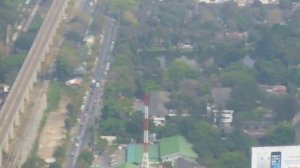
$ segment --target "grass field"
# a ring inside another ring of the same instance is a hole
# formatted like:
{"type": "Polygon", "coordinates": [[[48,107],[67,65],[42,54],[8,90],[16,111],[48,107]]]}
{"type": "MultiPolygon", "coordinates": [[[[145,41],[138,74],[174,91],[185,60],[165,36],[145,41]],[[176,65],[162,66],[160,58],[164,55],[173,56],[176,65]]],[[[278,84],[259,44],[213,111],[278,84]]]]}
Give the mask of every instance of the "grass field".
{"type": "Polygon", "coordinates": [[[52,111],[58,108],[61,96],[61,91],[62,91],[61,87],[63,86],[57,82],[52,82],[50,85],[48,93],[47,101],[48,103],[47,112],[52,111]]]}

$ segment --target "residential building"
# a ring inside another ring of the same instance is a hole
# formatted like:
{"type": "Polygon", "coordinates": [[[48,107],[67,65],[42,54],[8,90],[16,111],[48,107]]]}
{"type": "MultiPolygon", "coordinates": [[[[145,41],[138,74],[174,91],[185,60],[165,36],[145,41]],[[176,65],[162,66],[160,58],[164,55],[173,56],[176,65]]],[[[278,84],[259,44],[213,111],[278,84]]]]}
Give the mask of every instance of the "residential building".
{"type": "Polygon", "coordinates": [[[253,3],[254,0],[235,0],[235,1],[238,5],[239,6],[245,6],[253,3]]]}
{"type": "Polygon", "coordinates": [[[267,133],[266,129],[262,128],[258,129],[252,130],[244,130],[243,132],[247,134],[251,137],[257,139],[261,139],[265,137],[266,135],[266,131],[267,133]]]}
{"type": "Polygon", "coordinates": [[[152,92],[150,93],[149,112],[150,117],[153,119],[153,123],[157,126],[161,126],[165,124],[165,117],[169,115],[172,115],[172,111],[166,108],[165,105],[170,99],[169,98],[170,93],[168,92],[162,91],[158,91],[156,92],[152,92]]]}
{"type": "Polygon", "coordinates": [[[261,0],[259,1],[263,4],[279,4],[279,0],[261,0]]]}
{"type": "Polygon", "coordinates": [[[269,93],[276,94],[286,94],[287,90],[287,87],[283,85],[259,85],[259,88],[269,93]]]}
{"type": "Polygon", "coordinates": [[[220,126],[224,128],[230,128],[233,121],[233,115],[234,111],[232,110],[225,110],[217,109],[217,107],[213,105],[208,104],[207,107],[207,117],[211,120],[213,124],[220,126]]]}

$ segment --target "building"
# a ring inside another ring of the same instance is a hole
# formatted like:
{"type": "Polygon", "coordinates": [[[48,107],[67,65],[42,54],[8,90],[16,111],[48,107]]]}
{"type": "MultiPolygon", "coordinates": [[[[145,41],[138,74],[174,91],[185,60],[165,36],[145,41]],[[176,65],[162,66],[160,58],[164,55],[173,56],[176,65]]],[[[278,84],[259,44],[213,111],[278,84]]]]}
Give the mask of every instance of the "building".
{"type": "Polygon", "coordinates": [[[235,0],[235,1],[238,5],[239,6],[245,6],[253,3],[255,1],[253,0],[235,0]]]}
{"type": "Polygon", "coordinates": [[[158,91],[156,92],[151,92],[150,94],[149,111],[149,115],[151,119],[152,117],[153,123],[157,126],[163,126],[165,123],[165,117],[169,115],[169,116],[173,114],[171,110],[170,110],[165,107],[165,103],[169,102],[170,99],[169,98],[170,93],[168,92],[162,91],[158,91]]]}
{"type": "Polygon", "coordinates": [[[286,94],[287,90],[287,87],[283,85],[259,85],[259,88],[269,93],[276,94],[286,94]]]}
{"type": "MultiPolygon", "coordinates": [[[[188,143],[184,137],[182,136],[171,136],[173,137],[163,138],[156,143],[154,144],[150,144],[149,152],[149,156],[150,164],[155,165],[157,165],[162,162],[172,162],[174,166],[176,159],[183,159],[189,162],[191,162],[191,164],[196,163],[197,155],[192,149],[192,145],[188,143]]],[[[143,146],[142,144],[130,144],[127,146],[126,157],[126,162],[138,165],[140,164],[142,160],[143,146]]]]}
{"type": "MultiPolygon", "coordinates": [[[[165,91],[156,91],[150,93],[149,110],[149,116],[153,121],[153,123],[157,126],[163,126],[165,123],[165,117],[168,116],[175,116],[176,114],[174,110],[165,108],[165,104],[170,101],[169,97],[170,93],[165,91]]],[[[138,99],[136,99],[133,103],[133,108],[136,111],[144,112],[144,102],[138,99]]]]}
{"type": "Polygon", "coordinates": [[[188,143],[184,137],[180,136],[172,136],[174,137],[162,138],[159,142],[159,144],[160,158],[162,162],[173,162],[178,159],[181,158],[183,158],[190,161],[195,161],[198,156],[197,155],[192,149],[192,145],[188,143]]]}
{"type": "Polygon", "coordinates": [[[222,110],[220,113],[220,122],[222,127],[231,127],[232,121],[233,123],[233,115],[234,111],[232,110],[222,110]]]}
{"type": "Polygon", "coordinates": [[[219,109],[214,105],[207,104],[207,116],[211,121],[214,124],[220,126],[224,128],[228,128],[232,126],[231,125],[233,121],[233,115],[234,111],[232,110],[223,110],[219,109]]]}
{"type": "Polygon", "coordinates": [[[300,146],[272,146],[268,147],[252,147],[251,168],[299,168],[300,158],[300,146]]]}
{"type": "MultiPolygon", "coordinates": [[[[126,162],[129,163],[135,164],[139,165],[142,161],[143,151],[143,145],[141,144],[130,144],[127,146],[126,157],[126,162]]],[[[149,158],[150,164],[158,164],[159,162],[159,149],[158,144],[150,144],[149,149],[149,158]]]]}
{"type": "Polygon", "coordinates": [[[259,1],[263,4],[279,4],[279,0],[261,0],[259,1]]]}

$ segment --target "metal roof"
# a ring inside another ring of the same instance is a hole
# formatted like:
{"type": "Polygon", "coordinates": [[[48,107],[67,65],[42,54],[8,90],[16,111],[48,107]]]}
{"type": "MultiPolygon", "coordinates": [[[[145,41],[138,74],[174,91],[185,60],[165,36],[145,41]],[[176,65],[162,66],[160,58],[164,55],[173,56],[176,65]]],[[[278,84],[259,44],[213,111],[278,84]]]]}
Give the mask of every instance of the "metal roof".
{"type": "MultiPolygon", "coordinates": [[[[127,147],[127,156],[126,161],[130,163],[141,163],[142,159],[143,151],[143,145],[141,144],[129,144],[127,147]]],[[[149,149],[149,158],[150,162],[158,162],[159,158],[158,144],[150,144],[149,149]]]]}
{"type": "Polygon", "coordinates": [[[173,137],[163,138],[159,141],[160,153],[161,157],[165,157],[169,155],[176,154],[182,154],[193,158],[197,158],[197,154],[192,150],[192,145],[188,143],[184,137],[182,136],[171,136],[173,137]]]}

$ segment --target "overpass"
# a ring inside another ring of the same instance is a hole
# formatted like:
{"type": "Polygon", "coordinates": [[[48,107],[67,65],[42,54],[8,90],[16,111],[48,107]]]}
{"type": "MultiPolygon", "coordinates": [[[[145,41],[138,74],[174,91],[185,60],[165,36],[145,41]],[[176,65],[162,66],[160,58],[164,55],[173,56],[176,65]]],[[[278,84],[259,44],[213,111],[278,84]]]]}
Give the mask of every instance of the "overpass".
{"type": "Polygon", "coordinates": [[[30,93],[34,88],[34,86],[37,81],[37,76],[41,69],[42,63],[44,62],[46,55],[50,50],[50,46],[54,44],[54,38],[60,25],[64,18],[70,0],[52,0],[52,4],[36,37],[21,68],[5,101],[0,111],[0,167],[2,167],[2,158],[3,152],[9,152],[10,140],[14,138],[15,126],[20,126],[20,113],[24,112],[26,103],[29,101],[29,97],[30,93]]]}

